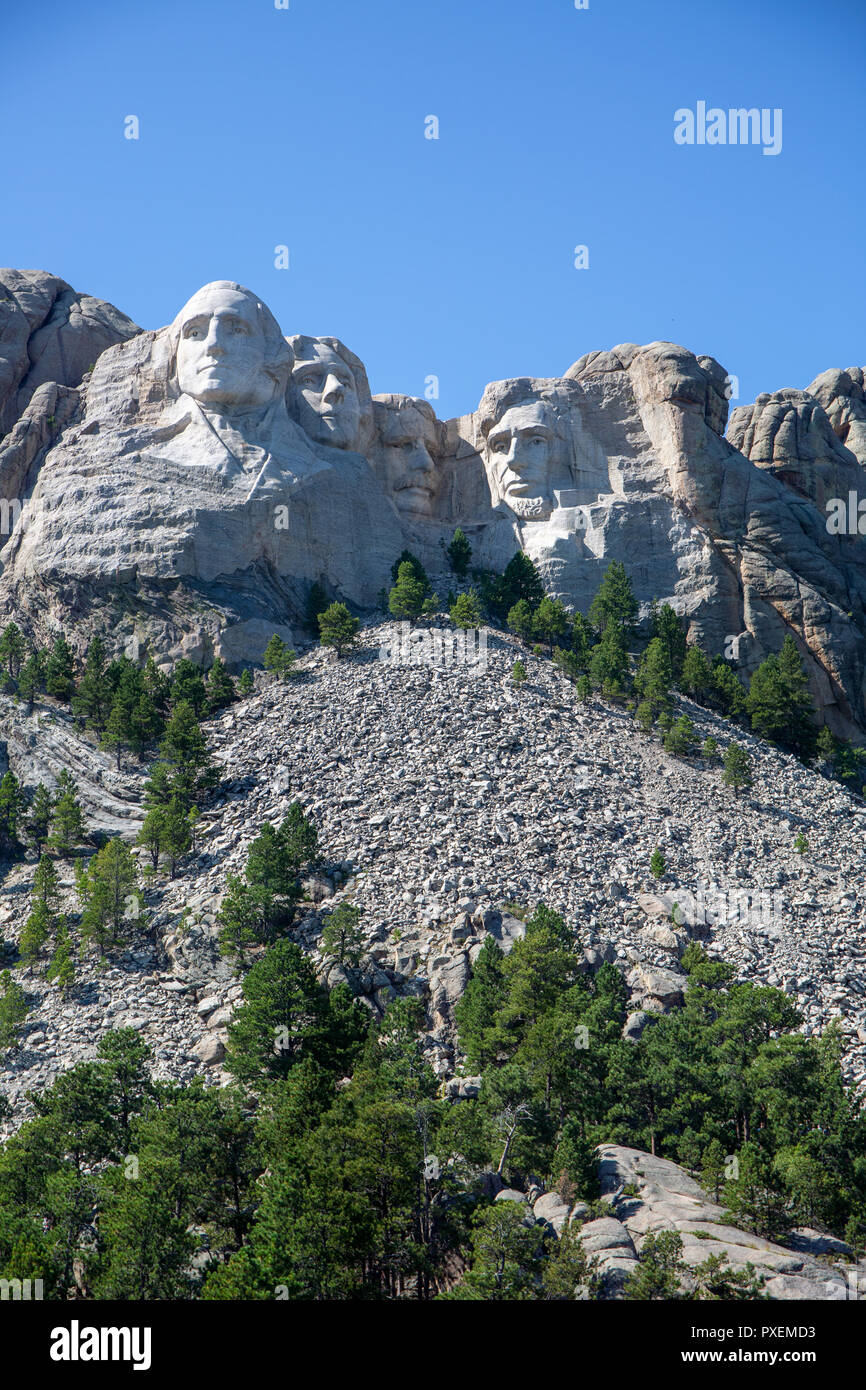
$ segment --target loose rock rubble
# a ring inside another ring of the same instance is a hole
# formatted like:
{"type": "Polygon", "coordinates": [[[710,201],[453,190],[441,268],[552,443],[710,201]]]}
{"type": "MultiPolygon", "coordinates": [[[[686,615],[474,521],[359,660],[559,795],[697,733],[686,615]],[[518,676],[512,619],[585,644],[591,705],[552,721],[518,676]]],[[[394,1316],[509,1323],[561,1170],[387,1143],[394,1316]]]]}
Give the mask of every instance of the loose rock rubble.
{"type": "MultiPolygon", "coordinates": [[[[846,1080],[861,1087],[866,1079],[866,1006],[863,955],[865,805],[836,784],[684,699],[700,742],[711,733],[723,749],[732,737],[749,749],[755,786],[738,798],[721,785],[720,762],[670,757],[654,737],[640,734],[628,712],[596,700],[584,707],[558,670],[505,635],[489,632],[485,664],[447,669],[397,665],[378,659],[391,625],[365,627],[359,649],[341,662],[317,648],[303,657],[288,684],[258,676],[257,692],[207,725],[222,784],[201,816],[199,846],[170,883],[161,874],[146,893],[150,918],[142,940],[100,972],[84,966],[74,996],[65,1002],[40,974],[17,972],[35,1002],[21,1046],[4,1058],[2,1084],[19,1120],[28,1111],[24,1094],[92,1053],[107,1028],[131,1024],[154,1044],[157,1075],[186,1078],[199,1071],[219,1080],[228,1023],[241,986],[232,965],[219,955],[217,914],[228,871],[241,872],[249,846],[266,820],[277,824],[295,798],[316,820],[325,862],[309,878],[294,934],[330,984],[343,977],[376,1015],[398,994],[418,995],[427,1005],[427,1054],[443,1081],[459,1072],[452,1013],[487,933],[508,948],[525,930],[522,917],[540,901],[563,914],[579,932],[587,971],[613,960],[624,972],[633,999],[625,1036],[637,1038],[649,1014],[677,1006],[686,982],[678,959],[693,936],[734,966],[741,978],[782,988],[796,1001],[809,1035],[837,1017],[844,1032],[846,1080]],[[318,948],[324,915],[344,898],[362,907],[367,950],[359,969],[344,971],[318,948]],[[525,686],[514,688],[509,672],[518,653],[529,668],[525,686]],[[650,876],[649,857],[658,846],[668,867],[658,884],[650,876]],[[809,841],[803,855],[793,847],[798,831],[809,841]]],[[[5,697],[0,708],[11,767],[32,786],[70,759],[91,821],[132,838],[137,830],[145,768],[114,772],[113,759],[73,732],[68,714],[54,707],[26,716],[5,697]]],[[[26,915],[35,858],[8,868],[0,890],[0,935],[14,942],[26,915]]],[[[71,901],[73,868],[60,865],[71,901]]]]}

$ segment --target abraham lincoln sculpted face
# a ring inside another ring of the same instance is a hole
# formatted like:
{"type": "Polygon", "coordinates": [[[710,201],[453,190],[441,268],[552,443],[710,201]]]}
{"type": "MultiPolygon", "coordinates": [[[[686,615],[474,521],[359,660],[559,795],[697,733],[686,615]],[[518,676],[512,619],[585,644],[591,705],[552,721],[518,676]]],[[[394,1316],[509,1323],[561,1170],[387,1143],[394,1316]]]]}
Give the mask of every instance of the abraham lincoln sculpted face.
{"type": "Polygon", "coordinates": [[[523,519],[541,519],[549,516],[555,505],[552,489],[553,476],[560,451],[560,444],[551,410],[542,400],[527,400],[512,406],[490,427],[486,437],[485,458],[492,493],[496,502],[502,502],[517,516],[523,519]]]}

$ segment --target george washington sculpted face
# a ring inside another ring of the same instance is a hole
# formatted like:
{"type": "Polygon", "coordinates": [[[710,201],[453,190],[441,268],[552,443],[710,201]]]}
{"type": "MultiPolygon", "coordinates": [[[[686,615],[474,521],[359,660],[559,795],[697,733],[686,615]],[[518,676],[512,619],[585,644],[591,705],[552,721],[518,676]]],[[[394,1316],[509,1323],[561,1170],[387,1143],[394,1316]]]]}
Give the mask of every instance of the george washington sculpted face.
{"type": "Polygon", "coordinates": [[[242,411],[265,405],[276,396],[278,384],[272,371],[268,370],[269,347],[262,307],[250,293],[227,282],[215,282],[196,293],[177,317],[176,373],[179,389],[204,405],[222,411],[242,411]]]}

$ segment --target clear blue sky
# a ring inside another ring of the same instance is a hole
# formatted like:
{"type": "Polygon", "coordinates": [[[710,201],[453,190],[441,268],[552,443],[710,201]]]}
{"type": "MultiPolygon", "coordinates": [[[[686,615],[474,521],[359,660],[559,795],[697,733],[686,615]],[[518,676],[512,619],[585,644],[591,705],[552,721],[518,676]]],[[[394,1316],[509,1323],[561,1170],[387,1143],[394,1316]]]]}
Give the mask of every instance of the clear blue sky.
{"type": "Polygon", "coordinates": [[[50,269],[81,289],[111,300],[146,328],[164,325],[199,284],[218,277],[245,282],[270,304],[285,331],[338,335],[366,361],[373,390],[423,394],[427,374],[439,376],[442,417],[474,409],[485,382],[511,375],[555,375],[588,350],[664,338],[716,356],[740,381],[741,403],[763,390],[805,385],[822,369],[866,362],[866,213],[862,154],[866,132],[866,8],[862,0],[660,0],[592,0],[583,12],[568,0],[296,0],[284,11],[269,0],[78,0],[12,6],[7,0],[1,16],[3,169],[0,179],[0,258],[5,264],[50,269]],[[783,149],[775,158],[754,147],[679,147],[673,141],[674,111],[703,99],[711,106],[783,108],[783,149]],[[574,245],[589,246],[590,269],[573,269],[574,245]],[[290,246],[290,270],[273,268],[277,244],[290,246]],[[124,116],[140,118],[140,140],[124,139],[124,116]],[[440,140],[424,139],[425,116],[439,116],[440,140]]]}

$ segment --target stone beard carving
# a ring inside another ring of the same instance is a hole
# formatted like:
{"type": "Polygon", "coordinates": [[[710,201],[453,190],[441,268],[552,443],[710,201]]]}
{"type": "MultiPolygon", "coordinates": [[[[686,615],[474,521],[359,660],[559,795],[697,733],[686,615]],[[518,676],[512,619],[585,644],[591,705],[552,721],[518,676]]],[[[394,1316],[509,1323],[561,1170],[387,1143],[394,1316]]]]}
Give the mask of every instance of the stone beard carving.
{"type": "Polygon", "coordinates": [[[295,360],[287,397],[289,413],[313,441],[335,448],[363,452],[368,444],[372,425],[372,402],[366,372],[361,361],[337,339],[297,335],[287,338],[295,360]]]}
{"type": "Polygon", "coordinates": [[[503,504],[520,520],[546,520],[558,506],[553,485],[573,487],[566,440],[560,431],[555,410],[549,401],[527,396],[510,403],[507,396],[495,416],[485,416],[482,408],[482,452],[494,507],[503,504]]]}
{"type": "Polygon", "coordinates": [[[442,440],[441,425],[428,401],[397,394],[375,396],[374,401],[377,446],[370,459],[386,491],[402,516],[411,521],[433,521],[441,480],[440,470],[435,460],[441,452],[442,440]]]}

